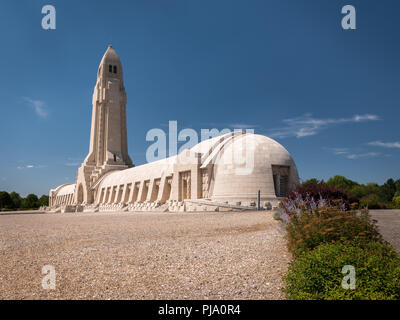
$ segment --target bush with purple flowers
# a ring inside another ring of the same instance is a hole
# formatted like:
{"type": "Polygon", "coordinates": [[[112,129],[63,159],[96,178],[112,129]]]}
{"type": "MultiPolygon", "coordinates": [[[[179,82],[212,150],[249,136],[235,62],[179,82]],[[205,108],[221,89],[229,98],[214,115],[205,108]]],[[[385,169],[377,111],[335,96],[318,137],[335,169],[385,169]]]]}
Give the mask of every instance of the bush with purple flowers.
{"type": "Polygon", "coordinates": [[[361,243],[368,241],[384,242],[379,232],[375,220],[372,220],[367,212],[360,213],[353,210],[345,211],[333,206],[316,207],[312,212],[302,208],[301,214],[290,216],[290,222],[286,228],[287,231],[288,245],[289,250],[296,256],[313,249],[322,244],[345,240],[348,241],[354,241],[361,243]]]}
{"type": "MultiPolygon", "coordinates": [[[[329,186],[323,183],[315,183],[313,184],[306,184],[295,187],[281,203],[281,207],[288,216],[299,214],[303,210],[312,212],[316,209],[322,208],[326,206],[337,206],[340,210],[345,211],[358,207],[359,202],[357,199],[350,196],[342,190],[336,187],[329,186]]],[[[284,216],[281,220],[285,220],[284,216]]]]}
{"type": "Polygon", "coordinates": [[[284,222],[286,226],[289,249],[295,257],[285,278],[286,287],[285,291],[288,299],[398,299],[400,284],[398,278],[400,270],[398,263],[400,259],[391,245],[385,242],[380,234],[375,220],[371,219],[367,210],[356,210],[359,206],[359,202],[337,187],[318,182],[312,181],[296,188],[290,192],[287,198],[281,202],[280,220],[284,222]],[[342,288],[339,280],[343,278],[341,268],[346,265],[352,265],[357,271],[357,286],[355,290],[346,290],[342,288]]]}

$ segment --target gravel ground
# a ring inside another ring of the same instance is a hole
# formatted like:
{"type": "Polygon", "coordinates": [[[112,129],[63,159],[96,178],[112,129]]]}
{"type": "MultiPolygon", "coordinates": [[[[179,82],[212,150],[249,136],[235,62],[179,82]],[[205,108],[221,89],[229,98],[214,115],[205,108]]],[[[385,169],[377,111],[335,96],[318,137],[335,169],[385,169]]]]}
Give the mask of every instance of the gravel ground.
{"type": "Polygon", "coordinates": [[[282,275],[286,273],[291,257],[287,250],[284,235],[278,227],[279,223],[273,219],[271,212],[232,213],[126,213],[13,214],[0,216],[0,299],[282,299],[282,275]],[[56,290],[46,290],[42,288],[42,268],[46,265],[53,265],[56,271],[56,290]]]}
{"type": "Polygon", "coordinates": [[[400,210],[370,210],[370,213],[373,219],[377,220],[380,233],[381,233],[385,240],[392,244],[396,250],[396,251],[400,253],[400,210]]]}

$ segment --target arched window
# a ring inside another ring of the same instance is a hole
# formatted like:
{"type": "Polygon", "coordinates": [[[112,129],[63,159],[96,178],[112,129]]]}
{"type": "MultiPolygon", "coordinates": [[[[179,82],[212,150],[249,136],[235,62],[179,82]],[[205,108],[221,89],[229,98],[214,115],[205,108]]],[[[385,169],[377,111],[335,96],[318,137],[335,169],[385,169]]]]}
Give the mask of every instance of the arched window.
{"type": "Polygon", "coordinates": [[[114,162],[116,162],[116,155],[114,153],[113,158],[114,156],[114,162]]]}
{"type": "Polygon", "coordinates": [[[109,72],[112,73],[112,65],[110,63],[109,68],[109,72]]]}
{"type": "Polygon", "coordinates": [[[117,72],[117,66],[114,65],[113,70],[116,75],[117,72]]]}

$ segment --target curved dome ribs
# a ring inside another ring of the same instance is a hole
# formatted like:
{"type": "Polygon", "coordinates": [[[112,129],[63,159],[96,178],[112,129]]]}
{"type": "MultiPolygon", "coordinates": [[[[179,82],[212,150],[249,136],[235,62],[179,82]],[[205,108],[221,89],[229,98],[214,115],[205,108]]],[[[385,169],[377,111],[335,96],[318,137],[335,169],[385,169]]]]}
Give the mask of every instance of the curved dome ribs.
{"type": "Polygon", "coordinates": [[[227,146],[227,144],[231,143],[236,136],[241,136],[239,135],[247,134],[245,133],[236,131],[222,136],[221,137],[217,142],[212,145],[208,152],[203,155],[202,160],[202,167],[200,168],[204,168],[211,163],[214,163],[216,159],[220,153],[223,148],[227,146]]]}

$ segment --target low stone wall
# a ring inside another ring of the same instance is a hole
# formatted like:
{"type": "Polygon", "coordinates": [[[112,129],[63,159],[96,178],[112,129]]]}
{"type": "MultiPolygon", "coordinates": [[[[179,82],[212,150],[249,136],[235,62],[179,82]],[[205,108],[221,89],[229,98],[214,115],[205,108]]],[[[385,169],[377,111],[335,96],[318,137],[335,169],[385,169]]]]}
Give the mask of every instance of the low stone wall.
{"type": "MultiPolygon", "coordinates": [[[[182,201],[169,200],[165,203],[161,203],[157,201],[153,202],[136,202],[131,204],[121,203],[115,204],[87,205],[68,205],[53,207],[52,208],[46,207],[46,211],[59,213],[82,212],[102,212],[119,211],[142,212],[150,211],[167,212],[220,212],[257,210],[257,206],[255,202],[248,202],[243,203],[237,200],[235,203],[224,202],[220,202],[204,199],[186,199],[182,201]]],[[[272,204],[268,201],[262,201],[260,210],[271,210],[276,208],[276,203],[272,204]]]]}
{"type": "MultiPolygon", "coordinates": [[[[186,199],[184,202],[186,211],[245,211],[250,210],[252,211],[257,210],[256,204],[257,203],[253,202],[245,203],[249,205],[244,205],[239,201],[234,204],[227,202],[218,202],[209,200],[197,199],[186,199]]],[[[263,202],[260,210],[272,210],[272,204],[269,202],[263,202]]]]}

